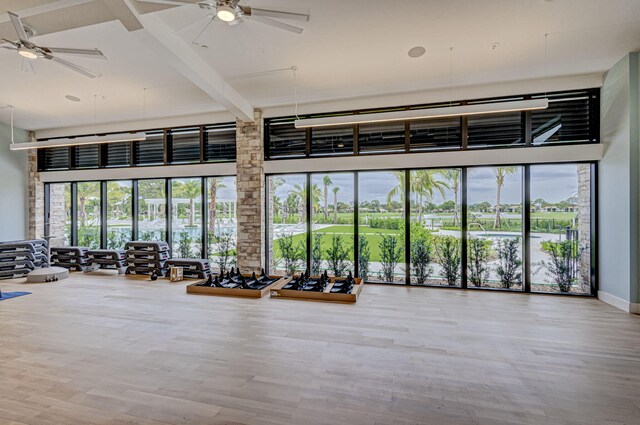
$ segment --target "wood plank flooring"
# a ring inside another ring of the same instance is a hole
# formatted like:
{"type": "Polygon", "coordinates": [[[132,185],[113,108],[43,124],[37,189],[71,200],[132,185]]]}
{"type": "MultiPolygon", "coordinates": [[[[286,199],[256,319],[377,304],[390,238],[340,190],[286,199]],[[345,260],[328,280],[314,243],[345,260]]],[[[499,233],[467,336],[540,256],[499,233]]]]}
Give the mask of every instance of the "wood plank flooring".
{"type": "Polygon", "coordinates": [[[49,284],[28,285],[0,280],[2,291],[27,290],[34,294],[0,302],[0,424],[291,424],[300,425],[323,424],[425,424],[448,425],[554,424],[588,425],[640,424],[640,319],[593,299],[367,285],[356,305],[272,299],[249,299],[186,295],[183,282],[174,284],[122,277],[73,274],[71,279],[49,284]]]}

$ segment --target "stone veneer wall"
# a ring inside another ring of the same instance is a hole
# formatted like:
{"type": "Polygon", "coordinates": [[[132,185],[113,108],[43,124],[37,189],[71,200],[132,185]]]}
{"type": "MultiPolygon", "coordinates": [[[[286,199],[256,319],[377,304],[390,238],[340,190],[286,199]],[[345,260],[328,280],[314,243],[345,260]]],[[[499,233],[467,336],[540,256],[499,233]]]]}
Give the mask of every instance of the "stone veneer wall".
{"type": "Polygon", "coordinates": [[[237,245],[237,264],[240,269],[247,272],[264,268],[265,248],[265,219],[264,215],[265,195],[264,154],[263,131],[264,127],[262,114],[262,110],[255,110],[253,122],[247,122],[237,121],[236,145],[237,149],[237,245]]]}
{"type": "Polygon", "coordinates": [[[49,187],[50,211],[49,222],[49,233],[52,237],[51,242],[51,246],[67,246],[71,244],[71,241],[66,239],[66,231],[67,215],[65,197],[65,184],[60,183],[58,184],[51,184],[49,187]]]}
{"type": "Polygon", "coordinates": [[[590,287],[591,267],[591,180],[590,165],[586,164],[578,164],[577,168],[578,176],[578,194],[577,198],[578,214],[578,232],[579,244],[583,251],[580,258],[579,280],[582,286],[583,290],[588,292],[590,287]]]}
{"type": "Polygon", "coordinates": [[[45,209],[44,194],[44,185],[41,180],[37,164],[37,150],[31,149],[28,154],[28,173],[29,175],[28,190],[29,197],[28,202],[29,217],[28,222],[28,239],[40,238],[44,236],[44,213],[45,209]]]}

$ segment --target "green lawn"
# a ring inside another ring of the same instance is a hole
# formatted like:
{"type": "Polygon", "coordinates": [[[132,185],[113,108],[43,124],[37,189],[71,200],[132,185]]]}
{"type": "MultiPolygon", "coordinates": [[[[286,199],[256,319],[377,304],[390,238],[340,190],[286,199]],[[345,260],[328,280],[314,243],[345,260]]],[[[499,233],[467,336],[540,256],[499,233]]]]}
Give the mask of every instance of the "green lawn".
{"type": "MultiPolygon", "coordinates": [[[[324,253],[330,246],[333,234],[342,234],[343,242],[347,247],[349,251],[353,252],[354,237],[353,236],[354,231],[353,226],[339,226],[339,225],[317,230],[315,232],[322,234],[322,245],[323,257],[325,257],[324,253]]],[[[373,229],[366,226],[360,226],[359,230],[360,234],[365,237],[369,244],[371,255],[370,261],[376,262],[380,262],[380,251],[379,246],[382,239],[382,234],[394,234],[401,238],[400,231],[385,229],[373,229]]],[[[306,234],[298,234],[293,237],[294,243],[305,243],[306,238],[306,234]]],[[[274,242],[274,246],[276,258],[279,256],[277,242],[274,242]]],[[[349,260],[353,260],[352,256],[349,260]]]]}

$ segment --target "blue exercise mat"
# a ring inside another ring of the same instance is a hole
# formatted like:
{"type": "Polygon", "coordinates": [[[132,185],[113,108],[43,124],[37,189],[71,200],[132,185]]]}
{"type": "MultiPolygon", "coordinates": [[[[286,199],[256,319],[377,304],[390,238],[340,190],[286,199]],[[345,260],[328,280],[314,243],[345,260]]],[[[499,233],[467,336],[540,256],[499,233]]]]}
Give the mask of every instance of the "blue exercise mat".
{"type": "Polygon", "coordinates": [[[6,300],[8,299],[15,298],[20,296],[27,295],[31,294],[31,292],[2,292],[2,296],[0,297],[0,301],[6,300]]]}

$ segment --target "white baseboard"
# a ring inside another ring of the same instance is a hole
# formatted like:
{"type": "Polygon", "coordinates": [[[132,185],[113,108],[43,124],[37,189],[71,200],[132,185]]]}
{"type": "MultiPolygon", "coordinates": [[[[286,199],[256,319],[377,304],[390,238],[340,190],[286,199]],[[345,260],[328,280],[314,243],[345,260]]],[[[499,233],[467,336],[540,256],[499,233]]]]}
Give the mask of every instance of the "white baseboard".
{"type": "Polygon", "coordinates": [[[636,314],[640,314],[640,303],[631,303],[627,301],[606,292],[598,291],[598,299],[604,302],[622,310],[626,312],[636,314]]]}

